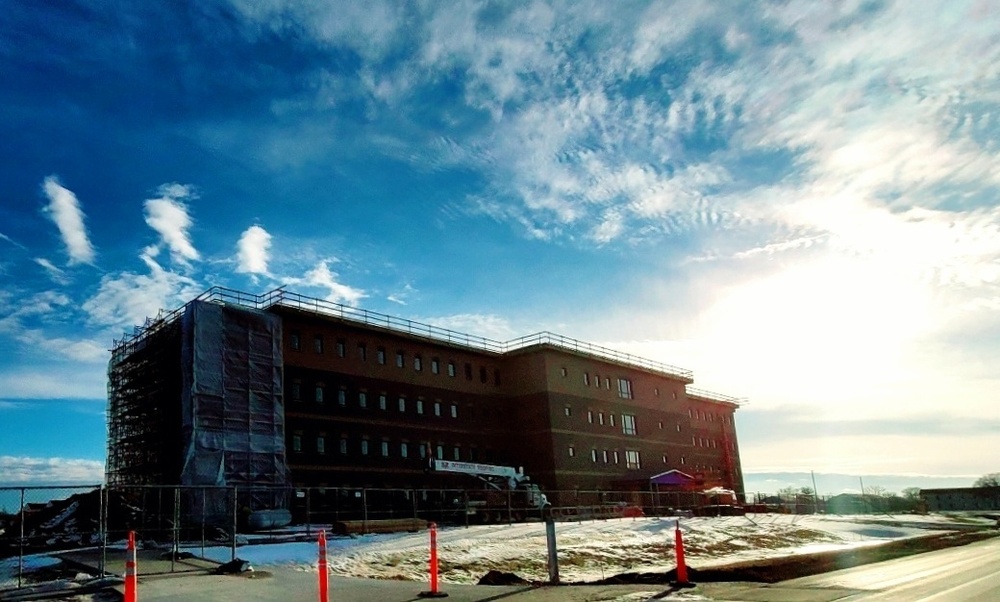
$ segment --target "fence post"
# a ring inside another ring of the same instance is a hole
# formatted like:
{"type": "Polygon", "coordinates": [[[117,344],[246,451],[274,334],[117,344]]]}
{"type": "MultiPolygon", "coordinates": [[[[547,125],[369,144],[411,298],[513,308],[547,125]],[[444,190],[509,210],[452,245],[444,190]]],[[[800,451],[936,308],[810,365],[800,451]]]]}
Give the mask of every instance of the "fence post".
{"type": "Polygon", "coordinates": [[[512,502],[511,498],[512,496],[512,492],[508,487],[507,492],[507,522],[509,526],[512,522],[512,502]]]}
{"type": "Polygon", "coordinates": [[[233,495],[232,522],[231,560],[232,561],[236,561],[236,550],[238,507],[238,487],[233,486],[232,491],[233,495]]]}
{"type": "Polygon", "coordinates": [[[171,548],[171,573],[175,572],[175,562],[179,548],[179,521],[180,511],[179,507],[180,501],[180,489],[178,486],[174,491],[173,531],[172,536],[173,541],[171,548]]]}
{"type": "Polygon", "coordinates": [[[368,512],[367,501],[367,491],[363,487],[362,492],[363,518],[363,533],[367,533],[368,512]]]}
{"type": "Polygon", "coordinates": [[[555,526],[555,522],[551,517],[545,520],[546,531],[546,535],[548,555],[548,566],[549,580],[550,584],[559,585],[558,553],[557,548],[555,526]]]}
{"type": "Polygon", "coordinates": [[[305,493],[305,515],[307,536],[311,536],[311,488],[306,486],[305,493]]]}
{"type": "Polygon", "coordinates": [[[207,504],[207,491],[205,487],[202,487],[202,501],[201,524],[201,557],[205,558],[205,527],[207,504]]]}
{"type": "Polygon", "coordinates": [[[21,589],[22,583],[25,535],[24,534],[25,510],[25,488],[20,488],[20,534],[18,546],[18,572],[17,587],[21,589]]]}
{"type": "Polygon", "coordinates": [[[99,487],[99,526],[98,524],[101,553],[99,561],[99,572],[101,577],[105,576],[106,572],[106,543],[107,537],[106,532],[107,524],[107,505],[105,497],[107,491],[103,484],[99,487]]]}

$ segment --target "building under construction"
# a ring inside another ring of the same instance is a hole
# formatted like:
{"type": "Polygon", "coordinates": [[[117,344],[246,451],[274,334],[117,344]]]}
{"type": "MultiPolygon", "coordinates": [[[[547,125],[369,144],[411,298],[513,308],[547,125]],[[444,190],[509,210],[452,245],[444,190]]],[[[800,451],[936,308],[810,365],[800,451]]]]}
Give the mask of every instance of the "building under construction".
{"type": "Polygon", "coordinates": [[[648,489],[652,478],[671,469],[693,476],[701,483],[743,491],[734,416],[739,399],[690,388],[691,372],[547,332],[500,342],[278,290],[260,296],[215,287],[175,311],[152,320],[115,344],[109,366],[107,483],[114,485],[281,486],[434,488],[467,486],[464,476],[427,471],[429,458],[522,467],[543,490],[648,489]]]}

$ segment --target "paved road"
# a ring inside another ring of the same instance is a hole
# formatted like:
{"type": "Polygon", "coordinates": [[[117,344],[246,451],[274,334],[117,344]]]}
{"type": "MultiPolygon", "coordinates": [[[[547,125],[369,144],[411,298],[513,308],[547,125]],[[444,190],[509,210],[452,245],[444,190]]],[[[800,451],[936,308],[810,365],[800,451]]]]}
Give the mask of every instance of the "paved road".
{"type": "Polygon", "coordinates": [[[769,602],[852,602],[856,601],[911,602],[950,602],[1000,600],[1000,537],[972,544],[824,574],[787,581],[769,586],[749,587],[739,585],[705,584],[699,588],[701,594],[718,601],[769,602]]]}

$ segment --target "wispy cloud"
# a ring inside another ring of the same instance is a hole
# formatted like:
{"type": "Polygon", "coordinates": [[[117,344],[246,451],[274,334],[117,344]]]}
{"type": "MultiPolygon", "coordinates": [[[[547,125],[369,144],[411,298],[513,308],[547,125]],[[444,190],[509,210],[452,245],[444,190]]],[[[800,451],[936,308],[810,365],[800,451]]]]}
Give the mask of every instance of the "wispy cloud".
{"type": "Polygon", "coordinates": [[[237,244],[237,272],[255,275],[267,275],[272,235],[259,225],[253,225],[243,232],[237,244]]]}
{"type": "Polygon", "coordinates": [[[24,484],[30,485],[85,484],[101,484],[104,479],[104,463],[100,461],[57,457],[29,457],[0,455],[0,474],[4,485],[24,484]]]}
{"type": "Polygon", "coordinates": [[[57,284],[64,285],[68,283],[69,279],[64,271],[53,264],[48,259],[42,258],[34,258],[35,263],[45,269],[51,280],[57,284]]]}
{"type": "MultiPolygon", "coordinates": [[[[145,201],[146,223],[160,234],[161,240],[169,249],[173,260],[184,265],[189,265],[190,261],[199,260],[199,253],[191,243],[188,231],[192,225],[185,200],[194,198],[194,190],[189,186],[173,183],[162,185],[158,190],[159,197],[145,201]]],[[[155,257],[159,251],[159,245],[146,250],[151,257],[155,257]]]]}
{"type": "Polygon", "coordinates": [[[75,194],[60,184],[55,175],[46,178],[43,183],[42,188],[50,203],[45,207],[45,212],[52,220],[57,225],[70,258],[70,264],[82,263],[91,264],[95,257],[95,251],[89,239],[84,222],[84,215],[79,202],[75,194]]]}
{"type": "Polygon", "coordinates": [[[12,245],[17,247],[23,250],[27,248],[26,247],[5,234],[0,233],[0,240],[6,241],[12,245]]]}
{"type": "Polygon", "coordinates": [[[329,267],[329,260],[323,260],[307,273],[304,278],[284,278],[285,284],[300,284],[325,289],[327,293],[324,298],[328,301],[350,305],[356,305],[368,295],[362,290],[339,282],[337,273],[331,271],[329,267]]]}
{"type": "Polygon", "coordinates": [[[182,305],[201,292],[203,287],[193,278],[165,269],[146,253],[141,258],[150,271],[146,274],[123,272],[106,275],[101,279],[99,290],[83,303],[82,307],[93,322],[99,325],[126,328],[144,323],[145,319],[155,317],[161,309],[172,309],[182,305]]]}

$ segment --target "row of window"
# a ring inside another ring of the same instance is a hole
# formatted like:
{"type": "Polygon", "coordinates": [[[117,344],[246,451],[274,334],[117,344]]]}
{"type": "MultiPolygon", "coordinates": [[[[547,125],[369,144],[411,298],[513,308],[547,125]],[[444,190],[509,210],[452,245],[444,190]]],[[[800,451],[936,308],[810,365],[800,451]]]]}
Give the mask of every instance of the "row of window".
{"type": "MultiPolygon", "coordinates": [[[[590,456],[592,463],[598,463],[599,459],[603,461],[603,463],[608,464],[612,463],[617,465],[620,464],[620,456],[618,450],[598,450],[592,447],[590,456]]],[[[624,455],[626,468],[637,470],[641,468],[640,453],[638,450],[625,450],[624,455]]],[[[568,454],[571,458],[576,456],[575,446],[568,446],[568,454]]]]}
{"type": "MultiPolygon", "coordinates": [[[[405,459],[412,457],[427,458],[428,453],[433,453],[434,457],[439,460],[450,459],[456,461],[462,461],[462,446],[453,444],[422,442],[417,443],[402,441],[394,444],[387,438],[372,440],[368,435],[352,443],[348,435],[341,435],[337,440],[337,453],[346,456],[355,452],[361,456],[399,457],[405,459]]],[[[312,452],[323,456],[328,453],[327,444],[328,438],[325,433],[319,433],[313,440],[312,452]]],[[[305,452],[304,445],[305,436],[300,430],[292,434],[291,451],[297,454],[305,452]]],[[[476,447],[466,447],[466,460],[472,462],[478,461],[476,447]]]]}
{"type": "MultiPolygon", "coordinates": [[[[419,398],[412,401],[412,406],[418,415],[425,415],[425,406],[429,406],[428,410],[435,416],[442,416],[445,411],[453,418],[458,418],[458,405],[454,403],[448,404],[448,410],[444,410],[445,405],[439,399],[427,405],[423,399],[419,398]]],[[[327,388],[324,384],[320,383],[313,388],[313,398],[316,403],[325,404],[327,396],[326,392],[327,388]]],[[[336,404],[345,408],[348,404],[348,391],[342,387],[336,390],[336,404]]],[[[302,401],[302,386],[300,381],[293,381],[291,388],[291,397],[293,401],[302,401]]],[[[357,406],[362,409],[367,409],[369,405],[368,393],[360,390],[357,394],[357,406]]],[[[387,410],[389,405],[387,393],[379,393],[375,402],[379,410],[387,410]]],[[[396,402],[399,412],[405,413],[409,404],[407,396],[399,396],[396,402]]]]}
{"type": "Polygon", "coordinates": [[[689,418],[697,420],[706,420],[712,422],[723,422],[728,425],[731,424],[731,416],[718,413],[714,413],[696,409],[689,408],[688,411],[689,418]]]}
{"type": "MultiPolygon", "coordinates": [[[[632,414],[621,414],[621,418],[620,422],[623,434],[628,435],[637,435],[636,416],[632,414]]],[[[597,423],[602,426],[606,424],[612,427],[616,427],[615,413],[599,411],[596,414],[597,423]]],[[[587,410],[587,419],[589,424],[594,424],[595,420],[595,412],[591,410],[587,410]]],[[[572,406],[567,405],[563,408],[565,416],[570,417],[573,415],[572,406]]]]}
{"type": "MultiPolygon", "coordinates": [[[[718,440],[714,439],[692,436],[692,446],[711,448],[725,448],[725,442],[719,442],[718,440]]],[[[729,444],[731,450],[735,452],[735,444],[731,442],[729,444]]]]}
{"type": "MultiPolygon", "coordinates": [[[[458,372],[455,360],[449,360],[445,365],[438,357],[431,357],[430,362],[430,373],[435,374],[441,374],[443,366],[448,377],[456,377],[458,372]]],[[[325,345],[323,335],[316,334],[313,339],[313,351],[318,354],[325,354],[325,345]]],[[[303,346],[300,333],[293,331],[290,335],[290,346],[293,351],[301,351],[303,346]]],[[[337,339],[335,345],[335,352],[337,357],[343,358],[347,357],[347,344],[345,339],[337,339]]],[[[405,368],[407,364],[406,352],[398,349],[395,353],[395,364],[397,368],[405,368]]],[[[387,352],[385,347],[379,346],[376,350],[375,357],[378,365],[387,365],[387,352]]],[[[412,356],[412,368],[419,373],[424,370],[424,359],[419,353],[412,356]]],[[[357,347],[357,357],[362,361],[368,361],[368,344],[358,342],[357,347]]],[[[464,377],[470,381],[474,379],[474,369],[471,363],[466,362],[463,367],[464,377]]],[[[489,372],[486,366],[479,366],[479,381],[484,384],[489,382],[489,372]]],[[[494,369],[492,374],[495,387],[500,385],[500,369],[494,369]]]]}

